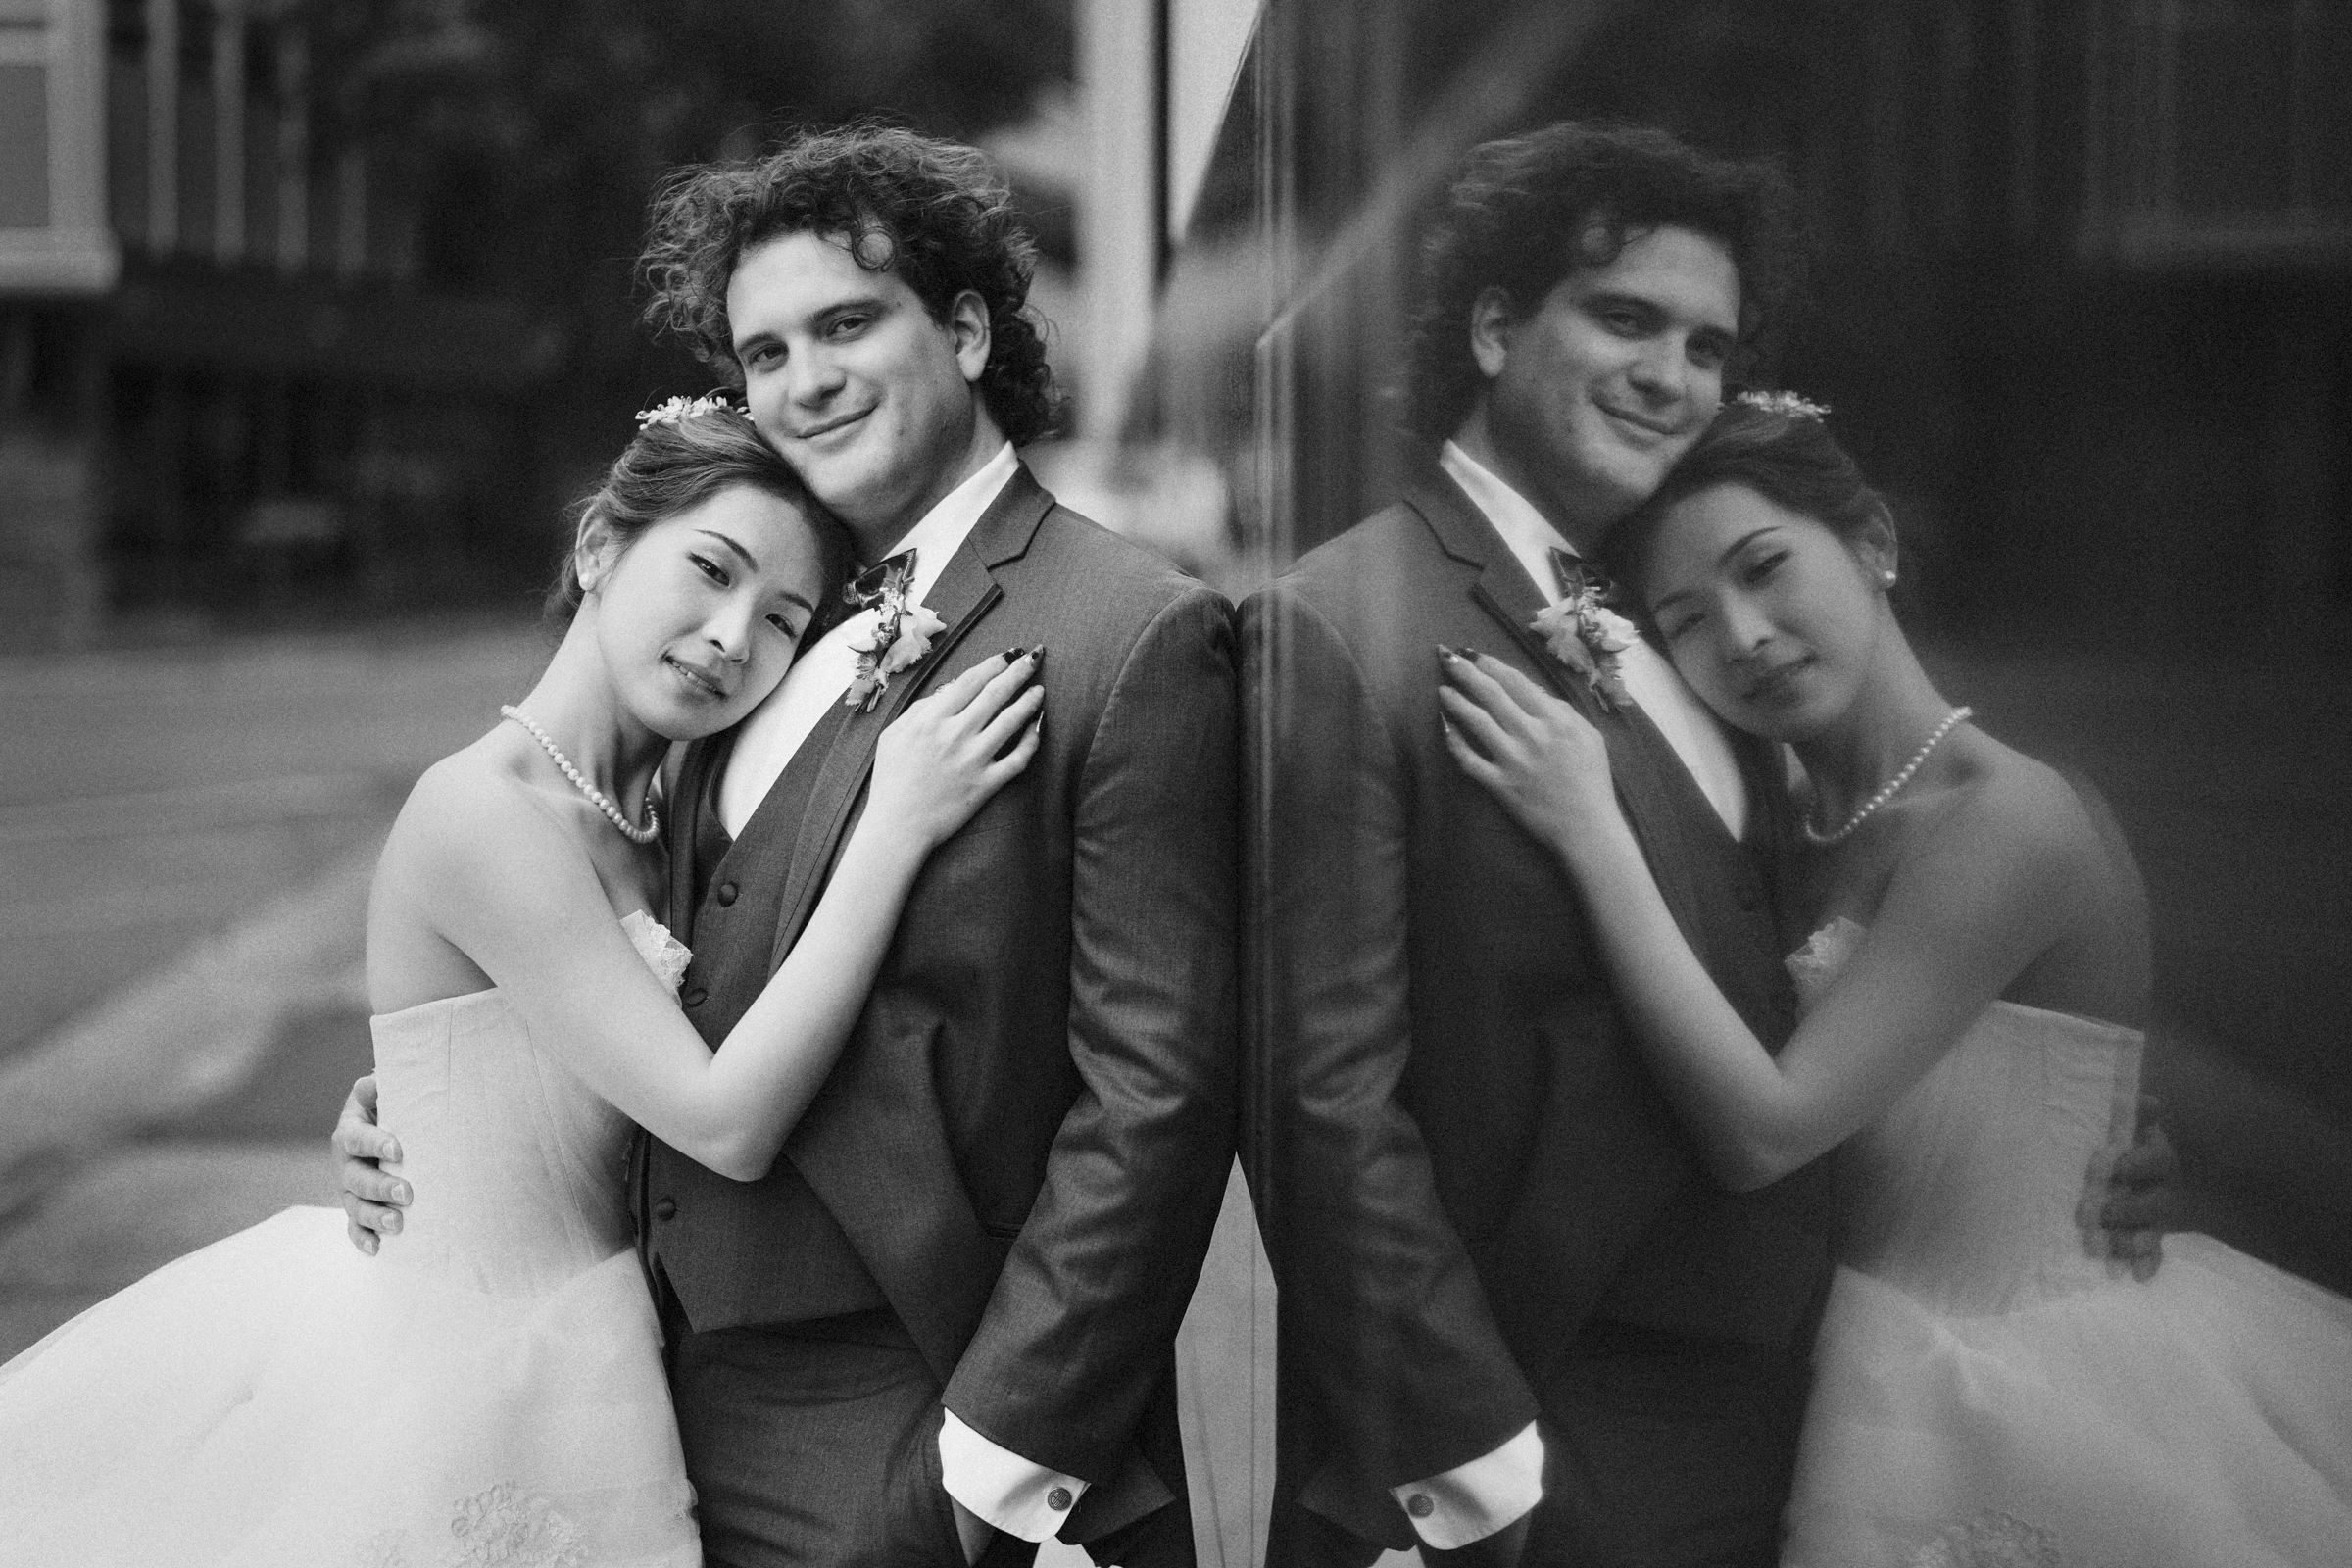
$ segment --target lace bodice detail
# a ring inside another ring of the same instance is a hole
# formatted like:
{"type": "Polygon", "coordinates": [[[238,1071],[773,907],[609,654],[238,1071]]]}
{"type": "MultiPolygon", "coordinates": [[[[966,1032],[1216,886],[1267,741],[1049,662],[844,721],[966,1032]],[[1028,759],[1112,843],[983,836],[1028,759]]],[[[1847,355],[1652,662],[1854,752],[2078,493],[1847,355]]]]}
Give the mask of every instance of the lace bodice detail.
{"type": "Polygon", "coordinates": [[[666,927],[643,910],[635,910],[622,917],[620,926],[660,981],[672,992],[677,990],[692,959],[691,950],[675,938],[666,927]]]}
{"type": "MultiPolygon", "coordinates": [[[[401,1143],[403,1161],[386,1167],[408,1178],[415,1194],[400,1235],[379,1253],[386,1265],[451,1273],[471,1287],[495,1295],[526,1296],[541,1293],[629,1245],[632,1231],[624,1196],[625,1159],[633,1125],[536,1041],[523,1014],[496,988],[425,1004],[371,1019],[380,1121],[401,1143]]],[[[640,910],[621,920],[622,927],[655,974],[674,991],[689,956],[664,927],[640,910]]]]}
{"type": "MultiPolygon", "coordinates": [[[[2060,1295],[2105,1280],[2105,1266],[2087,1253],[2075,1212],[2095,1152],[2130,1126],[2135,1105],[2142,1036],[2120,1025],[1996,1001],[1921,1081],[1835,1153],[1839,1261],[1878,1276],[1947,1311],[1965,1314],[2012,1310],[2029,1300],[2060,1295]]],[[[1808,1007],[1827,992],[1867,937],[1865,927],[1841,917],[1827,924],[1788,960],[1801,1000],[1808,1007]]]]}

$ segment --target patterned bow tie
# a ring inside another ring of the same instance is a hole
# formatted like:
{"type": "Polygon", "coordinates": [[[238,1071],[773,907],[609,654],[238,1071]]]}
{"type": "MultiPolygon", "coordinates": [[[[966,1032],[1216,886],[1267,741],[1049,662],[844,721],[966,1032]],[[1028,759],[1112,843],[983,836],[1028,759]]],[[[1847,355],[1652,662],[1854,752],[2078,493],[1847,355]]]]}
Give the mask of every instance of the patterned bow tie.
{"type": "Polygon", "coordinates": [[[849,610],[858,611],[871,608],[881,603],[894,585],[903,592],[910,584],[916,568],[917,550],[910,548],[864,568],[854,571],[845,588],[844,597],[849,610]]]}

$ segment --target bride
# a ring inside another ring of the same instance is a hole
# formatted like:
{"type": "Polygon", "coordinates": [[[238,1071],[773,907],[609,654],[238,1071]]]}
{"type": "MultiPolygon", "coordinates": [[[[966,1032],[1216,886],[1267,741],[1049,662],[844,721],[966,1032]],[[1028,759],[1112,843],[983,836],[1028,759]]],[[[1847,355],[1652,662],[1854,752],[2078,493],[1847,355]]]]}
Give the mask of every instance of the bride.
{"type": "Polygon", "coordinates": [[[1760,1186],[1836,1150],[1839,1266],[1819,1342],[1784,1560],[1791,1564],[2179,1568],[2338,1561],[2352,1538],[2352,1302],[2199,1236],[2174,1237],[2163,1269],[2144,1286],[2083,1254],[2074,1216],[2081,1170],[2133,1108],[2149,984],[2145,895],[2110,818],[2051,769],[1992,739],[1938,694],[1898,628],[1886,599],[1897,567],[1890,515],[1808,405],[1785,395],[1729,406],[1610,547],[1637,606],[1684,677],[1725,722],[1789,745],[1809,781],[1800,893],[1815,934],[1789,961],[1806,1012],[1788,1046],[1769,1055],[1716,990],[1683,939],[1615,803],[1601,732],[1573,707],[1496,660],[1447,652],[1441,700],[1455,760],[1561,860],[1588,906],[1642,1049],[1712,1170],[1735,1190],[1760,1186]]]}
{"type": "Polygon", "coordinates": [[[701,1560],[649,1296],[633,1251],[621,1185],[631,1123],[735,1180],[764,1174],[849,1034],[925,856],[1033,756],[1042,694],[1033,656],[993,657],[908,708],[880,737],[867,806],[805,932],[760,998],[714,1054],[673,999],[686,953],[659,923],[663,879],[654,783],[666,747],[736,723],[777,684],[841,572],[833,525],[743,415],[710,398],[656,410],[583,509],[563,594],[577,609],[546,673],[500,726],[422,775],[389,835],[372,890],[367,945],[378,1095],[419,1194],[407,1231],[371,1260],[347,1246],[341,1209],[297,1208],[174,1262],[86,1312],[0,1369],[0,1561],[21,1568],[168,1563],[385,1568],[480,1563],[531,1568],[694,1564],[701,1560]]]}

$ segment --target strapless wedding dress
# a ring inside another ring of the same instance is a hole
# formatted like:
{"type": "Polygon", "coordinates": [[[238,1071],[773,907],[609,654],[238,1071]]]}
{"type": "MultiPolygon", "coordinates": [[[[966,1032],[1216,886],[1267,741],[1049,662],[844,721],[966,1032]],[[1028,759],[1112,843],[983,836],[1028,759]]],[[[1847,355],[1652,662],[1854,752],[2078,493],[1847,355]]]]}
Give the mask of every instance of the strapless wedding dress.
{"type": "MultiPolygon", "coordinates": [[[[2141,1285],[2088,1255],[2075,1214],[2088,1163],[2135,1107],[2141,1035],[2121,1026],[1997,1002],[1921,1082],[1837,1153],[1839,1264],[1820,1336],[1784,1562],[1821,1568],[2308,1568],[2352,1563],[2352,1302],[2199,1235],[2169,1236],[2157,1277],[2141,1285]]],[[[1789,961],[1807,1001],[1824,992],[1863,938],[1863,927],[1840,919],[1789,961]]]]}
{"type": "MultiPolygon", "coordinates": [[[[399,1137],[416,1199],[403,1228],[372,1259],[351,1248],[340,1209],[299,1207],[175,1261],[91,1308],[0,1369],[0,1563],[12,1568],[681,1568],[701,1562],[687,1482],[662,1366],[658,1323],[633,1250],[622,1184],[631,1124],[533,1042],[526,1020],[499,990],[428,1003],[372,1020],[380,1120],[399,1137]]],[[[674,987],[686,951],[641,913],[624,922],[641,954],[674,987]]]]}

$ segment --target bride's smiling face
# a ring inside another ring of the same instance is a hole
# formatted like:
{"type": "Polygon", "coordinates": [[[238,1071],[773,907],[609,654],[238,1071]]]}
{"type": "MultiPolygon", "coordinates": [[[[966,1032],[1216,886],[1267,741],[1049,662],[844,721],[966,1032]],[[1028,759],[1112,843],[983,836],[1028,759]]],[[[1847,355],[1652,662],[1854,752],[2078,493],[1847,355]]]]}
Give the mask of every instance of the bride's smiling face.
{"type": "Polygon", "coordinates": [[[615,691],[629,715],[667,740],[690,740],[721,730],[746,716],[780,681],[822,595],[823,556],[815,521],[797,504],[752,486],[737,484],[657,521],[627,544],[592,531],[582,542],[581,579],[595,605],[597,641],[615,691]]]}
{"type": "Polygon", "coordinates": [[[1784,507],[1743,484],[1725,483],[1692,493],[1666,512],[1644,558],[1642,586],[1645,604],[1677,670],[1717,714],[1737,727],[1778,740],[1798,740],[1819,732],[1846,711],[1872,672],[1882,638],[1892,624],[1884,587],[1893,564],[1893,538],[1876,524],[1850,542],[1808,514],[1784,507]]]}

